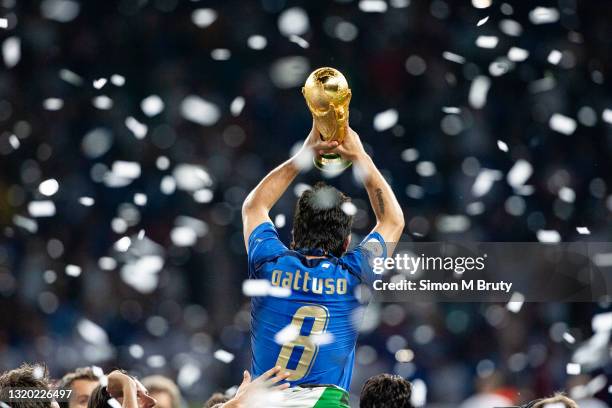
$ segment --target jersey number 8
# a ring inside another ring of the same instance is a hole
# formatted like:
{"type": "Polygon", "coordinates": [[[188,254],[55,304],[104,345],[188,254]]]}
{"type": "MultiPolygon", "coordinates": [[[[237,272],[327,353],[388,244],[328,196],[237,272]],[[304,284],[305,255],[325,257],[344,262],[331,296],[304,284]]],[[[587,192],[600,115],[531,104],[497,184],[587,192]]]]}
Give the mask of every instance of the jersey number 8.
{"type": "Polygon", "coordinates": [[[319,347],[315,338],[325,333],[327,327],[329,316],[328,310],[324,307],[319,305],[309,305],[298,308],[294,314],[290,325],[297,333],[297,337],[291,341],[283,344],[275,366],[279,366],[284,370],[291,373],[287,381],[297,381],[305,377],[309,372],[318,352],[319,347]],[[296,346],[301,347],[303,351],[295,369],[286,368],[296,346]],[[302,335],[302,329],[306,318],[314,319],[310,332],[306,335],[302,335]]]}

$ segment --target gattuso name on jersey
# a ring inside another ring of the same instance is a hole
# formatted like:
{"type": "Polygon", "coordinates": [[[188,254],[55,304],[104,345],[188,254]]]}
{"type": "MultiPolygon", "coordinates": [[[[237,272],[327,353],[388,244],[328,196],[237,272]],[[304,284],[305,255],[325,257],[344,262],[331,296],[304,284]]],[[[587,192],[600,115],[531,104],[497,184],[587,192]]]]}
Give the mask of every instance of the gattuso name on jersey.
{"type": "Polygon", "coordinates": [[[323,279],[310,276],[309,272],[302,272],[299,270],[292,272],[277,270],[273,270],[271,278],[271,284],[278,287],[289,288],[294,291],[301,291],[305,293],[323,294],[330,295],[337,294],[342,295],[347,293],[348,287],[347,279],[343,278],[327,278],[323,279]]]}

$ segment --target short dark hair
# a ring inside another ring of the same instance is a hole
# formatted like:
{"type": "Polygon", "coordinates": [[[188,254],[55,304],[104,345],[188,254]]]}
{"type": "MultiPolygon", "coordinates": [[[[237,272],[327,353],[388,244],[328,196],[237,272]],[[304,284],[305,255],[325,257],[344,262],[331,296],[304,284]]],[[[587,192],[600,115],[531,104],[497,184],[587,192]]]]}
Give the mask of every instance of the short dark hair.
{"type": "Polygon", "coordinates": [[[412,388],[412,384],[401,376],[386,374],[381,374],[370,378],[365,383],[362,389],[360,397],[360,408],[414,408],[411,402],[412,388]]]}
{"type": "Polygon", "coordinates": [[[212,408],[219,404],[221,404],[229,401],[231,399],[224,394],[216,392],[218,393],[215,393],[204,403],[203,408],[212,408]]]}
{"type": "Polygon", "coordinates": [[[92,392],[90,396],[88,401],[87,408],[104,408],[111,407],[108,401],[112,398],[108,391],[106,386],[98,385],[92,392]]]}
{"type": "MultiPolygon", "coordinates": [[[[24,363],[19,368],[11,370],[0,375],[0,393],[4,393],[9,388],[27,388],[50,389],[50,384],[47,367],[41,364],[30,364],[24,363]]],[[[50,401],[38,401],[30,399],[26,399],[9,403],[12,408],[47,408],[51,407],[50,401]]]]}
{"type": "Polygon", "coordinates": [[[303,192],[297,202],[293,222],[293,241],[292,245],[294,249],[322,249],[327,253],[339,257],[345,250],[344,244],[345,240],[350,234],[353,217],[344,205],[350,202],[350,198],[335,188],[319,181],[314,187],[303,192]]]}

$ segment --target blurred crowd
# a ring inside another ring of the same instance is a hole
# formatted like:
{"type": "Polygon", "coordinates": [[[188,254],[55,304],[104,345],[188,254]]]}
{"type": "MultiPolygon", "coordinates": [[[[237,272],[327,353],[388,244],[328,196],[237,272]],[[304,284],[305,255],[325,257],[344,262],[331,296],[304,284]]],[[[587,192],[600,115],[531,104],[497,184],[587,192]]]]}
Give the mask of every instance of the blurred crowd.
{"type": "MultiPolygon", "coordinates": [[[[105,1],[47,0],[31,2],[0,0],[0,39],[3,64],[0,81],[0,371],[17,367],[24,361],[46,363],[55,379],[79,366],[96,365],[106,370],[119,366],[139,376],[162,374],[176,381],[187,401],[202,401],[208,394],[231,387],[249,363],[249,300],[240,291],[247,274],[239,208],[249,190],[273,167],[288,157],[310,129],[312,119],[299,89],[312,69],[331,65],[344,73],[352,89],[350,121],[397,194],[406,215],[405,241],[610,241],[612,203],[612,98],[611,89],[612,3],[591,1],[411,0],[248,1],[128,0],[105,1]]],[[[527,303],[511,311],[502,304],[432,303],[372,304],[368,309],[357,348],[353,398],[370,376],[389,371],[411,380],[417,401],[432,407],[455,406],[471,396],[504,395],[517,404],[563,389],[576,399],[610,400],[610,299],[594,303],[527,303]]],[[[351,170],[327,180],[351,196],[356,207],[353,243],[368,232],[373,221],[364,193],[351,170]]],[[[289,240],[295,196],[324,176],[310,168],[272,211],[281,238],[289,240]]]]}

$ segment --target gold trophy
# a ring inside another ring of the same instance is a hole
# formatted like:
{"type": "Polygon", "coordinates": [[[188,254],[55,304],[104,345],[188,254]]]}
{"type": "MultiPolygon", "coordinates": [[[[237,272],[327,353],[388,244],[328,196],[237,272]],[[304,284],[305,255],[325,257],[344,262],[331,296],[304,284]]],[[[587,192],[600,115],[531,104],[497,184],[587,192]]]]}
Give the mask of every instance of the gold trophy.
{"type": "MultiPolygon", "coordinates": [[[[310,74],[306,81],[302,91],[309,109],[313,116],[316,127],[324,141],[336,141],[342,143],[348,131],[349,105],[352,95],[346,79],[340,71],[329,67],[323,67],[317,69],[310,74]]],[[[314,159],[315,166],[324,171],[340,171],[350,166],[351,162],[343,159],[338,153],[327,153],[322,155],[316,155],[314,159]]]]}

